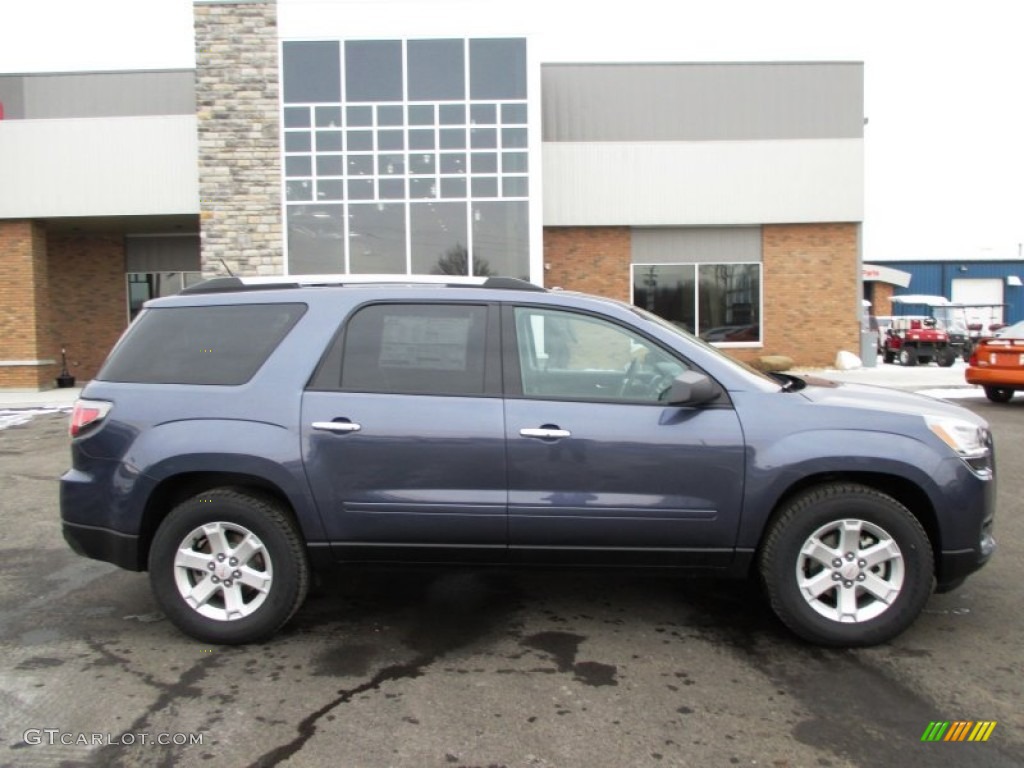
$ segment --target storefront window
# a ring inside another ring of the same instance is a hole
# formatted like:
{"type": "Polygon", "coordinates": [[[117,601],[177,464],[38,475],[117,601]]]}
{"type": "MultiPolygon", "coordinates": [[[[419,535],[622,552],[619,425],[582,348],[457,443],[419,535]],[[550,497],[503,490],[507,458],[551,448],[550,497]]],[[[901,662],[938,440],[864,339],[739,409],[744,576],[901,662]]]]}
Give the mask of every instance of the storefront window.
{"type": "Polygon", "coordinates": [[[141,310],[144,302],[154,298],[173,295],[178,293],[185,288],[202,281],[202,272],[185,271],[187,272],[155,272],[131,273],[127,274],[129,305],[129,320],[133,320],[141,310]]]}
{"type": "Polygon", "coordinates": [[[670,321],[710,342],[725,344],[760,343],[761,264],[716,264],[665,264],[633,266],[633,303],[670,321]]]}
{"type": "Polygon", "coordinates": [[[288,261],[289,273],[349,272],[499,275],[529,278],[529,160],[526,46],[525,39],[439,39],[283,42],[284,94],[282,110],[288,261]]]}

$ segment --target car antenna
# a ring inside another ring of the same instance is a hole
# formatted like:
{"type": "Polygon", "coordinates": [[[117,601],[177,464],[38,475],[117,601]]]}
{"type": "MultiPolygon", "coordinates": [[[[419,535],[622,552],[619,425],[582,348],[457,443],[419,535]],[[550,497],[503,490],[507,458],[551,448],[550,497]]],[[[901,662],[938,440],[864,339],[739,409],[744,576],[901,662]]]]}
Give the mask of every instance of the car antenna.
{"type": "Polygon", "coordinates": [[[226,263],[222,258],[218,259],[230,277],[234,277],[233,273],[226,263]]]}

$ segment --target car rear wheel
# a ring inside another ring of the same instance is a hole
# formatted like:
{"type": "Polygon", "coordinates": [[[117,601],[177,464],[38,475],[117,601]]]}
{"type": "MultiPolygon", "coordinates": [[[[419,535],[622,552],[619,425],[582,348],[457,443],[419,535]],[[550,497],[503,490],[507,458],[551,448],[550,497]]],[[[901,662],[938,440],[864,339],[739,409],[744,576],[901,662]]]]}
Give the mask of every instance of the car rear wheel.
{"type": "Polygon", "coordinates": [[[934,570],[931,544],[919,521],[895,499],[865,486],[850,484],[830,484],[802,493],[787,504],[770,527],[760,554],[760,572],[774,612],[793,632],[814,643],[830,646],[866,646],[888,641],[905,630],[921,612],[931,592],[934,570]]]}
{"type": "Polygon", "coordinates": [[[985,396],[992,402],[1001,403],[1009,402],[1013,398],[1014,390],[1009,388],[990,386],[984,386],[985,396]]]}
{"type": "Polygon", "coordinates": [[[918,362],[918,353],[916,349],[904,347],[900,350],[899,359],[901,365],[910,367],[912,366],[916,366],[918,362]]]}
{"type": "Polygon", "coordinates": [[[272,635],[291,618],[306,596],[309,580],[309,568],[301,538],[284,507],[269,497],[235,489],[223,488],[205,492],[176,506],[158,528],[151,547],[149,561],[150,580],[154,596],[170,620],[185,633],[202,641],[219,644],[237,644],[260,641],[272,635]]]}
{"type": "Polygon", "coordinates": [[[957,358],[956,352],[952,348],[947,348],[940,351],[937,356],[937,362],[940,367],[951,367],[955,362],[957,358]]]}

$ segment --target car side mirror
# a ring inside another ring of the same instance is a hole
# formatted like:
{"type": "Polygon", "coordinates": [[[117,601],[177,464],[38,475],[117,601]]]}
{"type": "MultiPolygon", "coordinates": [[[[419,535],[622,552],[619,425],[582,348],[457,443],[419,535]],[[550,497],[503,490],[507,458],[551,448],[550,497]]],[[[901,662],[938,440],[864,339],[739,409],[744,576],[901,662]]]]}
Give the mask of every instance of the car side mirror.
{"type": "Polygon", "coordinates": [[[720,391],[717,385],[705,374],[695,371],[685,371],[674,378],[666,398],[669,405],[687,405],[691,406],[705,404],[716,398],[720,391]]]}

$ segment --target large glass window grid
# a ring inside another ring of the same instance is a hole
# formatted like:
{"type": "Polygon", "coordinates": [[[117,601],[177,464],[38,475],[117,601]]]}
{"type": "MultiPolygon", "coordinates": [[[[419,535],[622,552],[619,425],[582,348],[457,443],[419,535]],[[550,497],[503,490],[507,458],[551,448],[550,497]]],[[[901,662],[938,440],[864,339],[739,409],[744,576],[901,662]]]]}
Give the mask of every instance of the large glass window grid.
{"type": "Polygon", "coordinates": [[[289,271],[293,273],[332,272],[391,272],[529,276],[528,251],[529,149],[524,40],[458,40],[354,41],[331,43],[284,43],[285,88],[283,105],[284,195],[288,225],[289,271]],[[290,59],[309,67],[335,61],[341,74],[324,78],[322,87],[313,87],[288,70],[290,59]],[[397,50],[401,52],[400,89],[395,88],[395,70],[382,63],[397,50]],[[352,71],[363,54],[380,69],[380,76],[352,71]],[[461,58],[462,72],[444,79],[442,69],[461,58]],[[376,101],[346,101],[350,91],[376,101]],[[304,83],[294,89],[297,98],[316,101],[292,100],[287,83],[304,83]],[[501,56],[512,59],[504,80],[501,56]],[[434,68],[427,77],[422,70],[432,60],[434,68]],[[414,95],[449,98],[414,99],[414,95]],[[412,58],[421,63],[414,71],[412,58]]]}
{"type": "Polygon", "coordinates": [[[761,345],[762,269],[761,263],[729,263],[634,264],[632,271],[632,293],[634,305],[644,308],[715,344],[730,346],[757,346],[761,345]]]}

